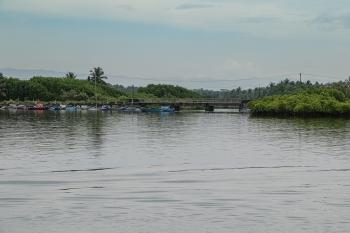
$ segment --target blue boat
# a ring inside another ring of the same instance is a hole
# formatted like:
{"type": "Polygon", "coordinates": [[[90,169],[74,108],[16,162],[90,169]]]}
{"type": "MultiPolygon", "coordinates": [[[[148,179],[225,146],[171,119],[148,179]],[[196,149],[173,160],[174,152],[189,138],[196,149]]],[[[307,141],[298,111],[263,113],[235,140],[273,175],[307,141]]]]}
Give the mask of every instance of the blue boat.
{"type": "Polygon", "coordinates": [[[150,108],[143,108],[142,110],[143,112],[158,113],[163,113],[165,112],[170,113],[175,112],[175,109],[169,106],[160,106],[162,107],[150,108]]]}
{"type": "Polygon", "coordinates": [[[73,112],[77,111],[77,107],[72,105],[68,105],[66,108],[66,111],[69,112],[73,112]]]}

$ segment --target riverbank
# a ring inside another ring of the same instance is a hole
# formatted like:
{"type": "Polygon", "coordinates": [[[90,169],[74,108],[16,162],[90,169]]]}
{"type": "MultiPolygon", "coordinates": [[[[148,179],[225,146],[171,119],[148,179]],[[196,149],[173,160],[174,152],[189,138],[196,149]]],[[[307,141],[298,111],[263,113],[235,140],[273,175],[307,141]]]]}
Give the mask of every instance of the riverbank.
{"type": "Polygon", "coordinates": [[[284,95],[272,96],[252,101],[249,105],[252,115],[260,116],[261,115],[272,115],[295,116],[350,116],[350,100],[342,91],[331,88],[321,88],[323,89],[311,90],[288,95],[284,95]]]}

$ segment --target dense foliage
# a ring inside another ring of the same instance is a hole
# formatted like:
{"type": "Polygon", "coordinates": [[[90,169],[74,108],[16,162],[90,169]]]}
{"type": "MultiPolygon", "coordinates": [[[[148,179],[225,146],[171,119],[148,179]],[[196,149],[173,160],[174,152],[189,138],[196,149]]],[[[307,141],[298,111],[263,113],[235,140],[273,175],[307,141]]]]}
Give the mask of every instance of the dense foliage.
{"type": "Polygon", "coordinates": [[[179,86],[169,85],[157,84],[159,85],[151,84],[149,86],[143,87],[138,88],[138,93],[144,93],[150,95],[152,95],[158,98],[198,98],[202,97],[202,95],[198,93],[188,89],[179,86]]]}
{"type": "Polygon", "coordinates": [[[14,78],[10,78],[0,77],[0,101],[9,100],[32,101],[30,100],[53,101],[88,101],[92,102],[95,101],[95,89],[96,91],[96,95],[99,101],[111,101],[117,99],[117,98],[126,94],[113,88],[112,86],[104,84],[97,84],[96,89],[93,83],[87,80],[80,80],[73,78],[34,77],[29,80],[21,80],[14,78]]]}
{"type": "Polygon", "coordinates": [[[310,89],[322,86],[318,83],[313,84],[309,81],[305,82],[293,81],[288,80],[290,79],[286,79],[278,83],[271,83],[265,87],[257,87],[253,89],[245,89],[245,90],[240,87],[230,90],[222,90],[218,91],[199,89],[194,91],[208,98],[223,99],[230,99],[234,98],[239,99],[251,100],[267,96],[291,94],[310,89]]]}
{"type": "Polygon", "coordinates": [[[258,115],[329,115],[350,115],[350,101],[349,88],[338,84],[331,85],[328,87],[323,87],[316,89],[312,89],[293,94],[264,97],[264,98],[250,102],[250,107],[253,114],[258,115]],[[337,86],[342,88],[334,88],[337,86]]]}

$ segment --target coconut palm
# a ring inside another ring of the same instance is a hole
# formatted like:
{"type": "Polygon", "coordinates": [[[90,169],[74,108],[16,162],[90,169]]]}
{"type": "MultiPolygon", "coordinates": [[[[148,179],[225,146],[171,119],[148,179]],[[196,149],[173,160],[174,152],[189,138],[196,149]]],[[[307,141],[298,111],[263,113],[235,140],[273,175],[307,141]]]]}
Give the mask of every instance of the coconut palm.
{"type": "Polygon", "coordinates": [[[92,82],[101,83],[105,84],[105,80],[104,82],[103,79],[108,79],[106,78],[108,77],[104,76],[104,72],[102,68],[100,67],[96,67],[98,68],[93,68],[93,70],[90,70],[90,75],[88,76],[88,80],[92,82]]]}
{"type": "Polygon", "coordinates": [[[66,75],[66,78],[69,79],[76,79],[77,76],[72,72],[68,72],[66,75]]]}

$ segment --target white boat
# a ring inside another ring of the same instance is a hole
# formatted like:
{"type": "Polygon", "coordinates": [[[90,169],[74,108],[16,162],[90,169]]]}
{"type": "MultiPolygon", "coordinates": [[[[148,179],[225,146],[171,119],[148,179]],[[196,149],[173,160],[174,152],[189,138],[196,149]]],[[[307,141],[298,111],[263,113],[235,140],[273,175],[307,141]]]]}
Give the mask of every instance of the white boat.
{"type": "Polygon", "coordinates": [[[15,104],[9,104],[8,109],[17,109],[17,105],[15,104]]]}
{"type": "Polygon", "coordinates": [[[88,110],[90,108],[86,105],[81,105],[80,109],[83,110],[88,110]]]}
{"type": "Polygon", "coordinates": [[[90,111],[97,111],[99,109],[96,107],[91,107],[87,109],[90,111]]]}

